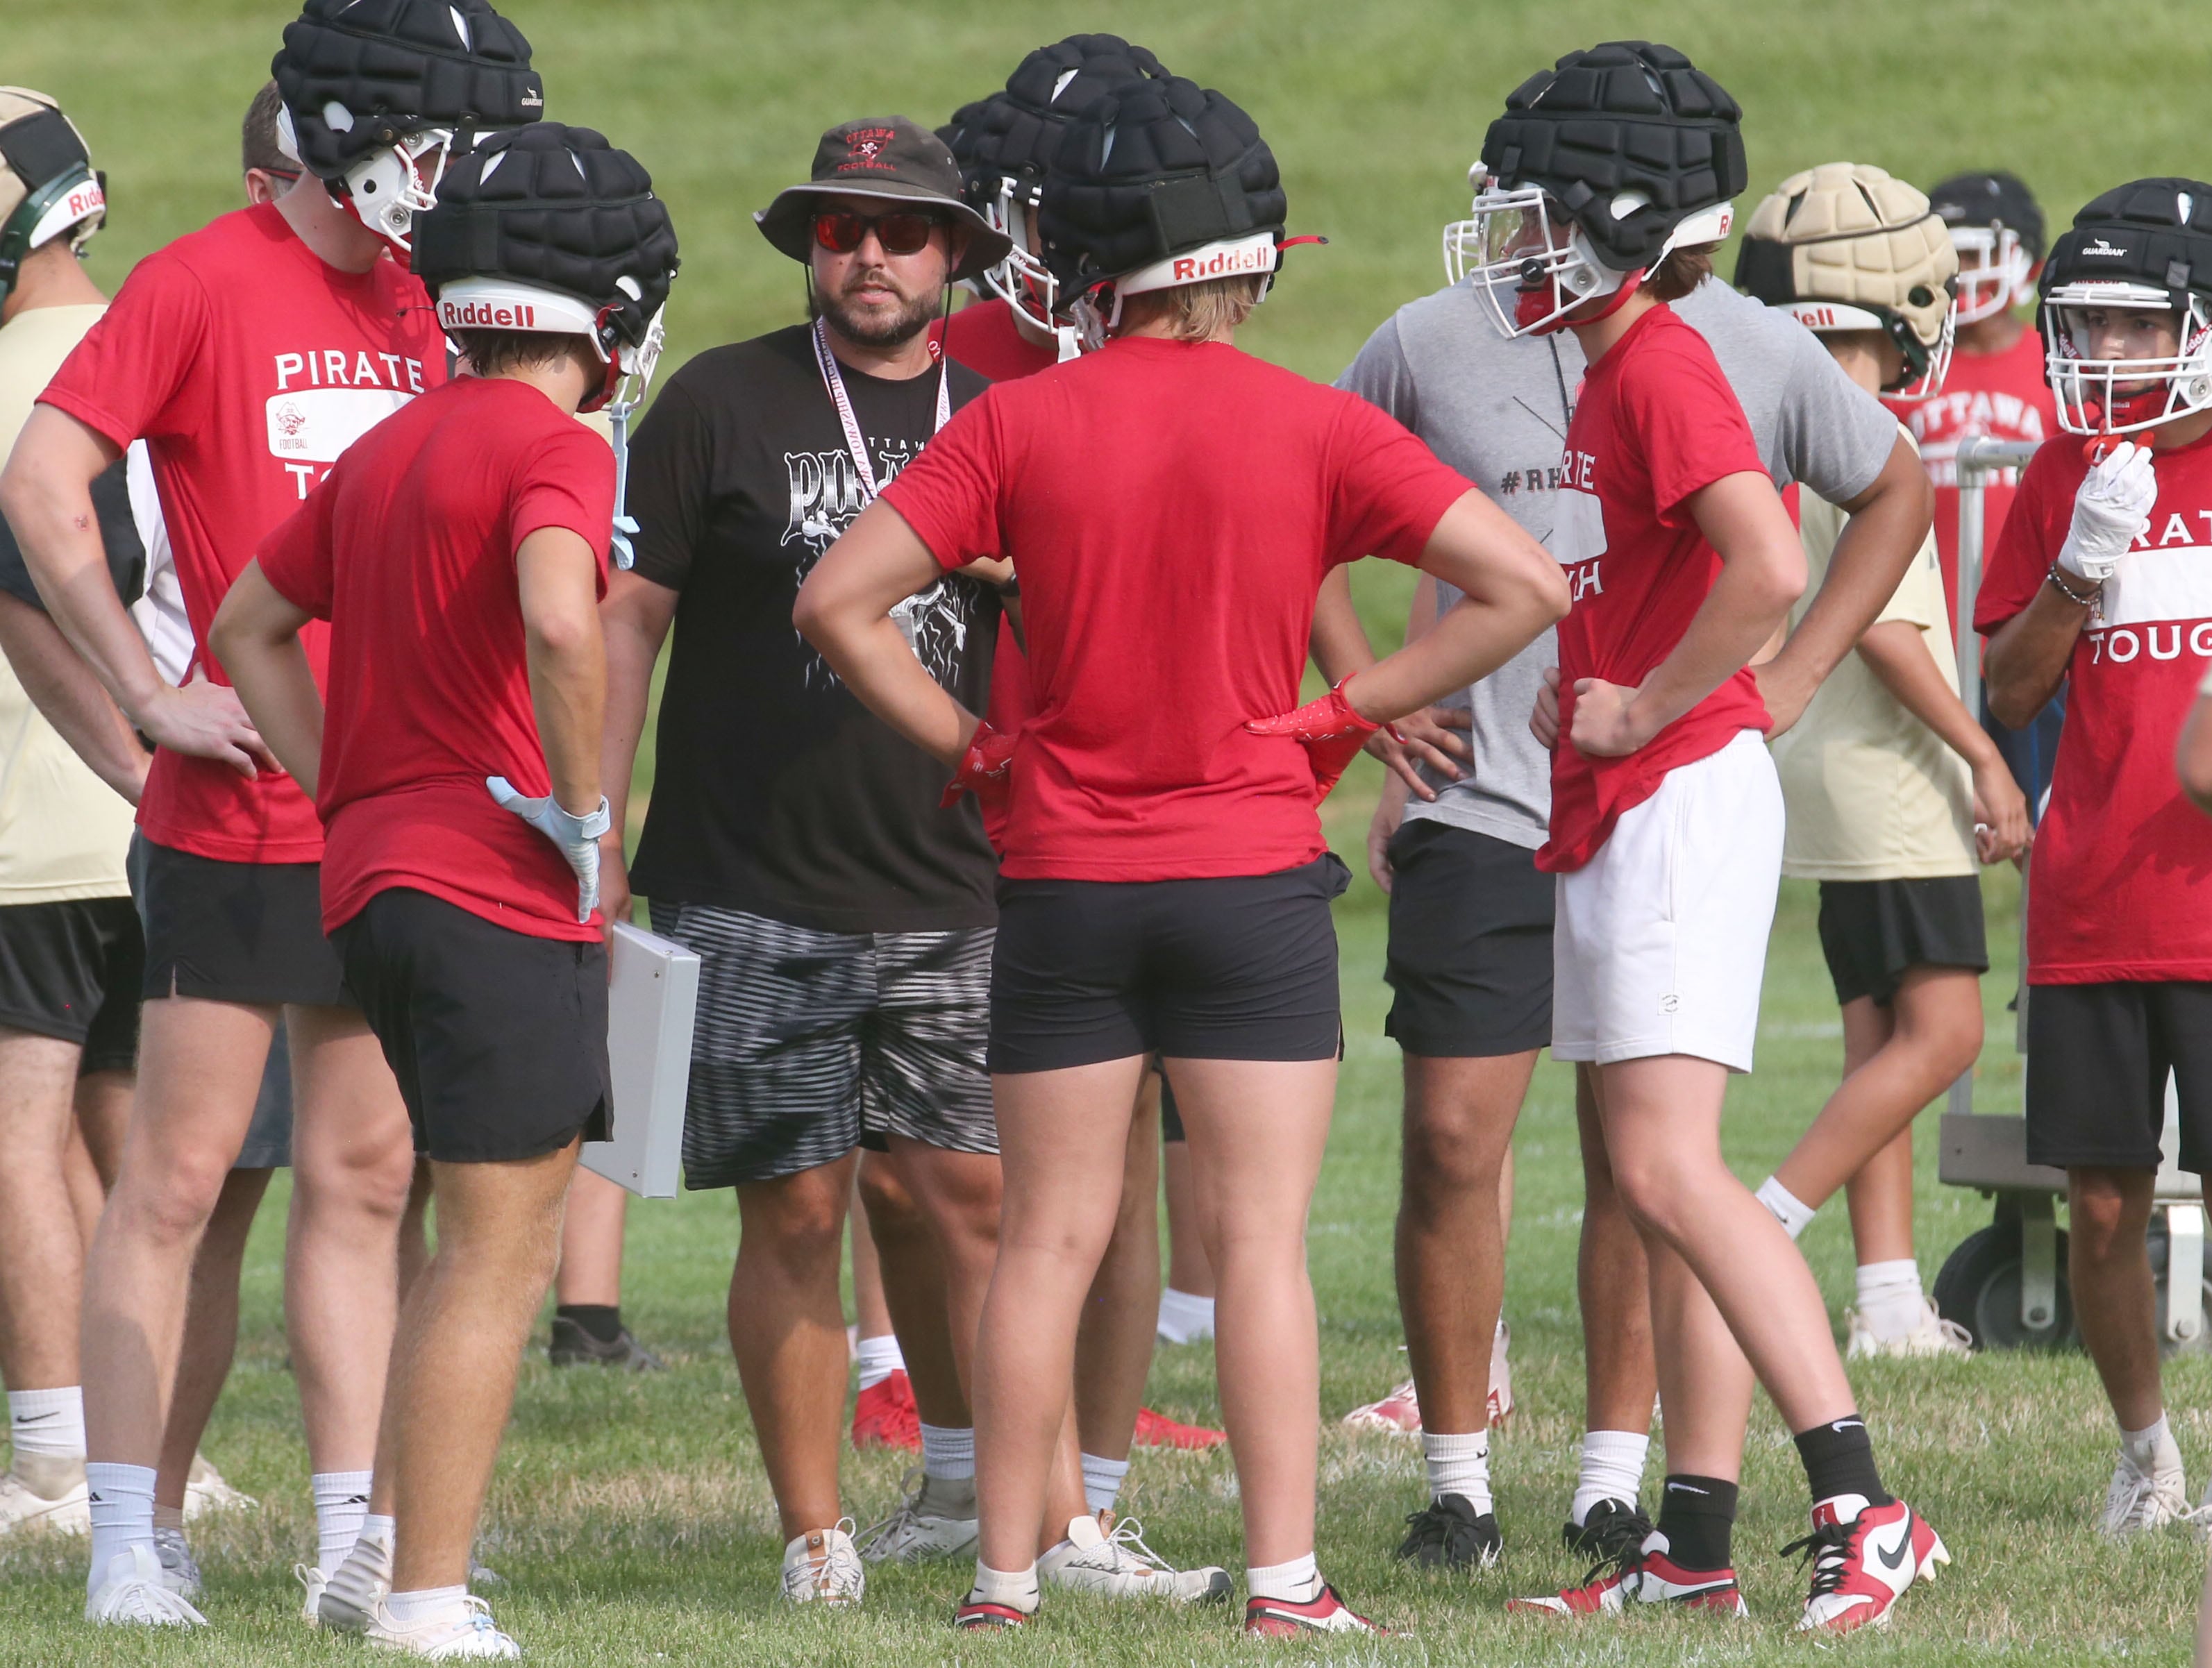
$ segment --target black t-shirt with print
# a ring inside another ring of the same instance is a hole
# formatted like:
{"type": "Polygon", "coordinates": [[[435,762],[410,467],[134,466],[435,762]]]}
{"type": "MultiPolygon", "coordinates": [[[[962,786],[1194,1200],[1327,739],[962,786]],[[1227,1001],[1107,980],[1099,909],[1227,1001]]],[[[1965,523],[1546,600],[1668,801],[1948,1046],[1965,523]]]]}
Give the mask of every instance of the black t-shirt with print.
{"type": "MultiPolygon", "coordinates": [[[[660,713],[653,791],[633,876],[635,890],[656,900],[725,907],[817,930],[858,932],[947,930],[993,924],[996,864],[973,796],[940,810],[948,771],[869,713],[792,626],[795,593],[811,566],[863,506],[863,488],[804,325],[696,355],[664,387],[632,442],[626,508],[638,522],[635,573],[680,593],[660,713]]],[[[965,575],[948,574],[896,612],[924,666],[971,712],[984,711],[1000,611],[995,590],[965,575]]],[[[890,381],[840,367],[879,488],[933,434],[939,370],[890,381]]],[[[984,391],[985,380],[957,363],[950,371],[954,409],[984,391]]]]}

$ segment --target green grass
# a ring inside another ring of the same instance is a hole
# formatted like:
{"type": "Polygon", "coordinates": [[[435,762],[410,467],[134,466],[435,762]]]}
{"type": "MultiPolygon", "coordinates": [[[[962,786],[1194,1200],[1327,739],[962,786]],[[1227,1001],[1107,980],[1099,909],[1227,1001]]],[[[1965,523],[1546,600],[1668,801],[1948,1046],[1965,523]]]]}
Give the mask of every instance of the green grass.
{"type": "MultiPolygon", "coordinates": [[[[1247,106],[1281,156],[1297,230],[1329,234],[1333,247],[1302,257],[1244,338],[1249,347],[1314,376],[1333,376],[1389,310],[1437,282],[1437,228],[1465,209],[1464,171],[1507,89],[1563,50],[1613,34],[1650,33],[1686,48],[1745,103],[1753,197],[1798,167],[1850,155],[1923,182],[1956,167],[2008,163],[2037,186],[2054,219],[2122,178],[2201,167],[2202,57],[2187,0],[2142,0],[2123,15],[2059,0],[1809,0],[1753,8],[1722,0],[1453,5],[1440,0],[1238,0],[1073,9],[1018,0],[842,9],[694,0],[514,0],[560,117],[599,126],[653,167],[685,246],[668,361],[795,318],[799,276],[746,225],[747,213],[803,171],[821,128],[892,108],[932,121],[1000,81],[1023,50],[1076,27],[1113,27],[1247,106]]],[[[1397,1163],[1396,1051],[1380,1036],[1382,913],[1358,854],[1376,779],[1364,761],[1328,808],[1328,830],[1361,877],[1340,907],[1350,1052],[1310,1242],[1323,1338],[1323,1565],[1363,1606],[1412,1636],[1380,1646],[1257,1651],[1232,1641],[1224,1616],[1138,1613],[1066,1602],[1022,1639],[957,1640],[943,1624],[961,1575],[942,1569],[881,1574],[861,1616],[789,1616],[769,1602],[779,1554],[772,1509],[720,1327],[736,1216],[726,1194],[640,1207],[629,1236],[629,1313],[673,1370],[647,1380],[526,1368],[486,1532],[501,1616],[542,1662],[1180,1664],[1279,1659],[1346,1663],[1732,1664],[1803,1660],[1785,1629],[1802,1588],[1769,1550],[1799,1532],[1802,1482],[1784,1432],[1762,1402],[1750,1447],[1740,1559],[1756,1619],[1747,1627],[1668,1617],[1614,1628],[1547,1629],[1504,1619],[1502,1596],[1577,1574],[1553,1550],[1579,1430],[1582,1358],[1571,1277],[1580,1192],[1566,1072],[1541,1070],[1518,1137],[1522,1190],[1507,1277],[1522,1413],[1495,1461],[1510,1557],[1505,1574],[1456,1582],[1413,1577],[1386,1556],[1420,1488],[1413,1444],[1340,1434],[1333,1417],[1401,1375],[1389,1253],[1397,1163]]],[[[2112,1548],[2089,1532],[2110,1465],[2110,1418],[2084,1359],[2008,1357],[1856,1371],[1892,1477],[1940,1525],[1958,1560],[1947,1579],[1907,1600],[1893,1635],[1851,1643],[1854,1656],[1911,1664],[2181,1660],[2203,1556],[2183,1538],[2112,1548]]],[[[291,6],[276,0],[10,0],[0,34],[0,76],[59,94],[109,173],[114,217],[89,264],[111,288],[139,255],[235,202],[236,124],[291,6]]],[[[265,1509],[199,1535],[218,1633],[185,1640],[88,1635],[79,1625],[81,1548],[0,1552],[0,1663],[356,1661],[351,1647],[306,1633],[285,1569],[313,1545],[295,1391],[282,1363],[280,1198],[264,1212],[249,1265],[240,1362],[207,1446],[265,1509]]],[[[1805,887],[1787,886],[1776,931],[1758,1075],[1734,1085],[1727,1133],[1731,1160],[1756,1180],[1808,1122],[1837,1076],[1841,1050],[1805,887]]],[[[1170,1556],[1239,1564],[1233,1485],[1226,1459],[1140,1455],[1129,1502],[1170,1556]]],[[[1992,877],[1991,1037],[1978,1095],[1986,1111],[2018,1105],[2007,1014],[2014,888],[1992,877]]],[[[1923,1138],[1918,1228],[1925,1271],[1987,1217],[1982,1201],[1936,1186],[1932,1130],[1923,1138]]],[[[1163,1350],[1151,1399],[1179,1417],[1214,1416],[1210,1350],[1163,1350]]],[[[2173,1368],[2168,1390],[2185,1452],[2200,1465],[2212,1452],[2212,1369],[2202,1356],[2173,1368]]],[[[1839,1210],[1814,1224],[1804,1246],[1834,1307],[1850,1300],[1850,1245],[1839,1210]]],[[[1402,623],[1407,576],[1367,563],[1357,583],[1379,641],[1402,623]]],[[[893,1501],[902,1462],[872,1457],[848,1467],[851,1506],[863,1519],[893,1501]]]]}

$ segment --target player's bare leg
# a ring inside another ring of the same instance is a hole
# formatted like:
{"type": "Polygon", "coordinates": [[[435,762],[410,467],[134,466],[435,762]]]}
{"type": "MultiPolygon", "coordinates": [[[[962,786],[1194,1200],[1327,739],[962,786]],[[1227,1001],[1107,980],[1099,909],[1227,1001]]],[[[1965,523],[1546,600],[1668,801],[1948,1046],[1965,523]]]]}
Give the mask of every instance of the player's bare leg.
{"type": "MultiPolygon", "coordinates": [[[[1125,1149],[1120,1206],[1109,1242],[1090,1290],[1077,1337],[1074,1400],[1080,1452],[1087,1459],[1127,1468],[1153,1352],[1158,1313],[1161,1274],[1158,1209],[1161,1153],[1158,1075],[1147,1071],[1133,1113],[1125,1149]]],[[[1096,1506],[1090,1487],[1085,1504],[1096,1506]]]]}
{"type": "Polygon", "coordinates": [[[75,1114],[68,1164],[71,1203],[79,1220],[81,1237],[88,1250],[119,1166],[122,1149],[135,1098],[135,1077],[133,1072],[110,1070],[81,1075],[76,1086],[75,1114]]]}
{"type": "Polygon", "coordinates": [[[227,1178],[193,1263],[184,1337],[168,1421],[164,1434],[155,1495],[156,1507],[183,1510],[191,1469],[234,1359],[240,1308],[240,1281],[251,1228],[274,1171],[267,1168],[233,1169],[227,1178]]]}
{"type": "Polygon", "coordinates": [[[889,1137],[890,1156],[933,1240],[942,1277],[942,1301],[955,1364],[965,1401],[977,1325],[997,1251],[1002,1187],[1000,1162],[996,1154],[958,1152],[936,1148],[896,1133],[889,1137]]]}
{"type": "Polygon", "coordinates": [[[1579,1551],[1591,1557],[1626,1549],[1647,1532],[1640,1510],[1640,1481],[1648,1450],[1658,1378],[1652,1343],[1650,1271],[1644,1241],[1620,1198],[1597,1107],[1591,1066],[1576,1066],[1576,1107],[1585,1201],[1577,1256],[1577,1283],[1585,1356],[1585,1428],[1577,1486],[1568,1515],[1567,1537],[1579,1551]],[[1601,1509],[1610,1501],[1618,1509],[1601,1509]]]}
{"type": "Polygon", "coordinates": [[[81,1047],[69,1041],[0,1026],[0,1147],[8,1155],[0,1168],[0,1376],[11,1392],[58,1388],[79,1385],[76,1315],[82,1291],[84,1246],[66,1174],[81,1047]]]}
{"type": "Polygon", "coordinates": [[[2156,1180],[2152,1171],[2081,1168],[2069,1171],[2069,1275],[2076,1324],[2124,1432],[2151,1427],[2164,1413],[2155,1323],[2155,1288],[2144,1244],[2156,1180]]]}
{"type": "Polygon", "coordinates": [[[858,1190],[878,1275],[880,1298],[899,1345],[921,1422],[939,1427],[965,1428],[972,1425],[964,1375],[967,1351],[956,1350],[948,1310],[946,1283],[938,1237],[889,1154],[864,1150],[860,1161],[858,1190]]]}

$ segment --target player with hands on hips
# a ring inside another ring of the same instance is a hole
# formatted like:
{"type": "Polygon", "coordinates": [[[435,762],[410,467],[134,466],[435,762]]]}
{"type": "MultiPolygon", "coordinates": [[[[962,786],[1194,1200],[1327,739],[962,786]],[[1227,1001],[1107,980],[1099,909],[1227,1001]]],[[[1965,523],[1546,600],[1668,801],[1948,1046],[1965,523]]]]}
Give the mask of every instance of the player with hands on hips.
{"type": "Polygon", "coordinates": [[[599,902],[599,840],[611,828],[610,804],[604,793],[593,811],[581,816],[566,810],[552,793],[533,798],[523,796],[504,776],[486,778],[485,786],[495,802],[547,837],[578,878],[577,922],[587,922],[599,902]]]}

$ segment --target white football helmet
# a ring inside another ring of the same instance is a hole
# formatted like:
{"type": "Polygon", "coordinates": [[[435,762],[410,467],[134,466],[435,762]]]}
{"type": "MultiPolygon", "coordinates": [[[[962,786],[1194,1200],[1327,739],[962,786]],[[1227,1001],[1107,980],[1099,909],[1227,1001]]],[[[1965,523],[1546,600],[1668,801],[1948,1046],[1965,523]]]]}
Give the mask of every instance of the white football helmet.
{"type": "Polygon", "coordinates": [[[2034,299],[2033,258],[2022,245],[2019,234],[2008,227],[1952,226],[1948,236],[1959,257],[1957,323],[1974,324],[2034,299]]]}
{"type": "Polygon", "coordinates": [[[2179,312],[2178,349],[2172,355],[2108,361],[2091,357],[2090,314],[2117,310],[2178,315],[2171,293],[2154,285],[2123,282],[2082,281],[2051,286],[2043,301],[2047,376],[2056,400],[2060,426],[2068,432],[2083,434],[2123,434],[2149,428],[2196,411],[2212,409],[2212,306],[2203,293],[2191,291],[2179,312]]]}

